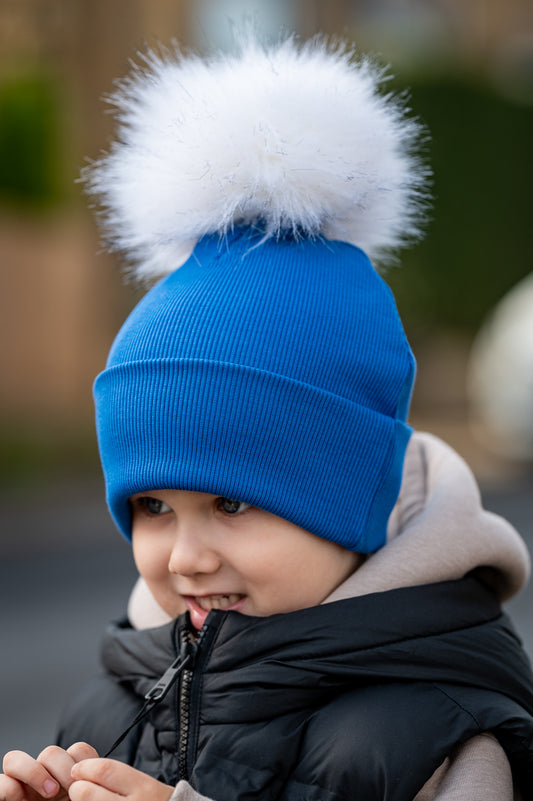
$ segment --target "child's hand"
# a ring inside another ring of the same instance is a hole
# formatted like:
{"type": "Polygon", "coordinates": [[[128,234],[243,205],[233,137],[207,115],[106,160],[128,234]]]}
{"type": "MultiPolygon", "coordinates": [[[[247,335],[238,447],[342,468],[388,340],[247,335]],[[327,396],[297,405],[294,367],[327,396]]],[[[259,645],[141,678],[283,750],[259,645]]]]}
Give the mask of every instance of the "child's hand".
{"type": "Polygon", "coordinates": [[[90,758],[77,763],[72,768],[72,783],[69,790],[70,801],[125,801],[169,801],[175,788],[162,783],[142,772],[116,760],[100,758],[90,758]]]}
{"type": "Polygon", "coordinates": [[[93,747],[85,743],[76,743],[66,751],[56,746],[50,746],[43,750],[36,760],[23,751],[12,751],[5,755],[3,762],[4,775],[0,775],[0,801],[41,801],[45,799],[54,799],[54,801],[67,801],[69,788],[72,782],[71,769],[80,760],[99,756],[93,747]]]}

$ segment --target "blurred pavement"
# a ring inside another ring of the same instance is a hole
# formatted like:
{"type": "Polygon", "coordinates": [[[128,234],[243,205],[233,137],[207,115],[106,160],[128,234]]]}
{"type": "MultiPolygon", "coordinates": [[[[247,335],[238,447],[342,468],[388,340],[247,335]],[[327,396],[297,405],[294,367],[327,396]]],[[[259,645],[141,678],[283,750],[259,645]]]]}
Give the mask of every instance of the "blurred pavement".
{"type": "MultiPolygon", "coordinates": [[[[1,650],[0,673],[0,757],[9,749],[19,748],[36,754],[53,740],[58,717],[63,707],[82,682],[98,670],[98,648],[103,628],[109,619],[121,616],[136,575],[129,547],[115,531],[104,504],[101,486],[97,482],[79,486],[55,486],[49,490],[3,497],[0,510],[0,634],[1,650]]],[[[507,517],[521,532],[533,552],[533,494],[530,481],[524,479],[509,486],[495,485],[483,493],[486,507],[507,517]]],[[[507,606],[529,653],[533,658],[533,584],[507,606]]]]}

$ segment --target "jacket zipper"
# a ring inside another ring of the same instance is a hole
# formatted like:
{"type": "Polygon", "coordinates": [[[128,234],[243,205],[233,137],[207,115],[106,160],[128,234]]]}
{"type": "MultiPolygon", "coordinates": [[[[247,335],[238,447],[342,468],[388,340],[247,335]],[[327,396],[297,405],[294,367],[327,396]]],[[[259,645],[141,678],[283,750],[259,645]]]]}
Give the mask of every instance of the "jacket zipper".
{"type": "Polygon", "coordinates": [[[178,698],[178,713],[179,729],[177,755],[178,763],[178,780],[188,779],[188,755],[191,718],[191,688],[198,651],[207,628],[203,626],[195,639],[189,629],[185,626],[180,629],[181,646],[180,653],[187,666],[181,674],[178,698]]]}
{"type": "Polygon", "coordinates": [[[189,673],[192,679],[192,669],[187,669],[188,665],[193,666],[196,650],[197,649],[192,647],[192,642],[183,637],[179,655],[156,683],[150,689],[144,697],[144,704],[130,724],[114,742],[103,756],[108,757],[123,741],[132,729],[136,727],[152,710],[154,707],[164,699],[181,674],[185,673],[189,673]]]}
{"type": "Polygon", "coordinates": [[[144,697],[144,704],[130,724],[115,741],[103,756],[108,757],[123,741],[132,729],[136,727],[152,710],[159,703],[163,700],[179,678],[178,703],[178,738],[177,749],[178,775],[179,779],[188,779],[188,754],[190,726],[191,688],[198,651],[207,629],[207,625],[203,627],[195,638],[187,626],[183,625],[179,630],[179,653],[177,657],[161,677],[150,689],[144,697]]]}

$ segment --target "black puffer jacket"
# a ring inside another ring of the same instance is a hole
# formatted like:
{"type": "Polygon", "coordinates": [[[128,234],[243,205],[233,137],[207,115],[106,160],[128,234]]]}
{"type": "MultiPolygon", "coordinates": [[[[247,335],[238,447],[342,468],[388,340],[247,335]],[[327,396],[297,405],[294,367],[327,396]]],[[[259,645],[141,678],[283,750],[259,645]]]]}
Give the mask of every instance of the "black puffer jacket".
{"type": "Polygon", "coordinates": [[[185,777],[202,793],[219,801],[251,800],[270,801],[410,801],[455,745],[481,732],[492,731],[504,747],[525,800],[533,797],[533,679],[526,655],[492,593],[473,576],[462,580],[383,592],[268,618],[247,617],[230,612],[211,611],[199,645],[188,643],[186,616],[160,628],[137,632],[125,625],[110,628],[102,652],[107,673],[85,689],[63,723],[59,741],[65,748],[75,740],[86,740],[103,753],[142,705],[143,697],[181,651],[188,649],[194,661],[148,719],[130,734],[114,755],[171,785],[185,777]]]}

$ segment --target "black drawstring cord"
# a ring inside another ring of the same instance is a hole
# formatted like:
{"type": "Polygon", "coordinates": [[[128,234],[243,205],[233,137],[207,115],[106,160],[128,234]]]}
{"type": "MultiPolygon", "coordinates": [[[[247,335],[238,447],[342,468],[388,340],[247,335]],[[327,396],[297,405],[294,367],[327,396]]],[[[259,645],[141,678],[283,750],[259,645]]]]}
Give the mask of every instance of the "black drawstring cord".
{"type": "Polygon", "coordinates": [[[145,702],[143,706],[130,724],[116,740],[103,756],[107,758],[123,741],[132,729],[142,721],[159,702],[163,700],[181,673],[193,658],[190,653],[183,655],[181,653],[165,672],[161,678],[144,696],[145,702]]]}

